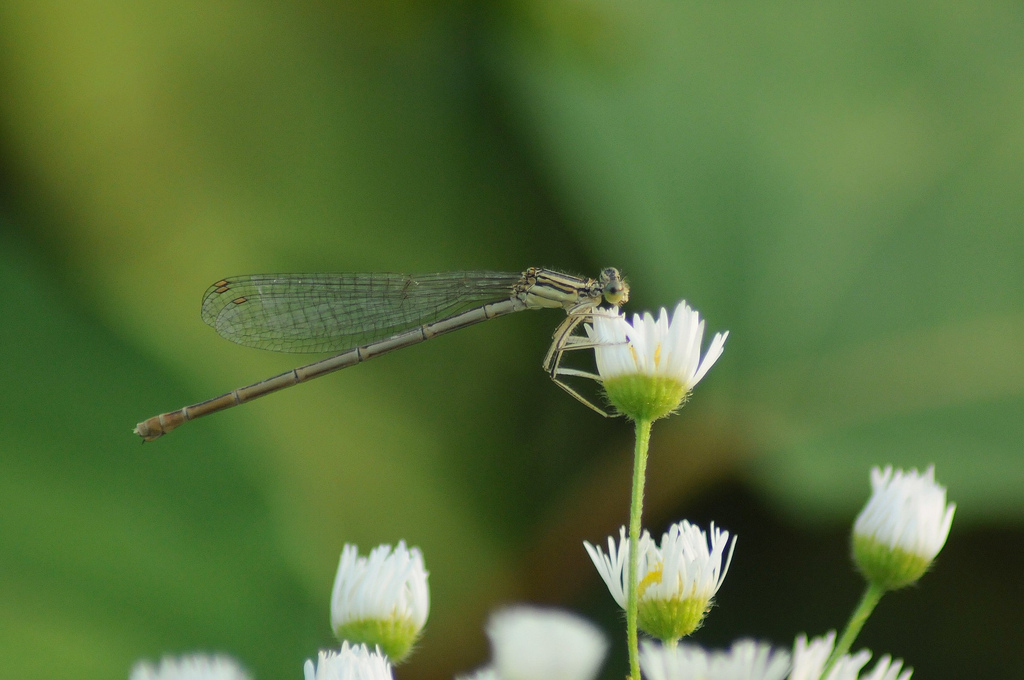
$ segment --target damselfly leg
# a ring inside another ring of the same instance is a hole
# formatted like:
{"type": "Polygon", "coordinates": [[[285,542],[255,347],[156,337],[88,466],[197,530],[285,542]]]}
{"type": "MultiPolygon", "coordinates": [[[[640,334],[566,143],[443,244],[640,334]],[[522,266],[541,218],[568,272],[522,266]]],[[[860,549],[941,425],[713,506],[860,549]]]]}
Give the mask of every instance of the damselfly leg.
{"type": "Polygon", "coordinates": [[[543,368],[549,375],[553,382],[581,403],[605,417],[614,415],[597,406],[564,381],[560,377],[575,377],[589,379],[599,383],[603,380],[598,374],[561,365],[564,354],[568,351],[594,348],[598,345],[590,337],[576,333],[580,325],[592,320],[596,315],[616,315],[615,311],[589,305],[580,305],[579,307],[569,310],[566,318],[553,333],[553,341],[544,359],[543,368]]]}

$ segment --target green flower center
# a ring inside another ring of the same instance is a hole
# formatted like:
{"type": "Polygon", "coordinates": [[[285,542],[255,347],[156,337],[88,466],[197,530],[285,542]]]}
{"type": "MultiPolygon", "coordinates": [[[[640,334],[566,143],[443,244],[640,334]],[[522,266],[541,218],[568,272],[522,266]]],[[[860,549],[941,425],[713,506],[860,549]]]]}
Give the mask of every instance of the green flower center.
{"type": "Polygon", "coordinates": [[[367,619],[346,622],[335,628],[335,634],[338,639],[348,641],[351,645],[366,644],[371,651],[378,644],[394,665],[401,663],[411,651],[419,636],[420,632],[412,620],[405,618],[394,617],[387,619],[367,619]]]}
{"type": "Polygon", "coordinates": [[[858,568],[868,581],[888,590],[895,590],[916,582],[927,570],[932,562],[917,554],[895,547],[891,547],[872,538],[854,534],[853,540],[853,555],[858,568]]]}
{"type": "Polygon", "coordinates": [[[709,600],[691,595],[686,597],[679,596],[667,599],[652,597],[645,598],[644,594],[651,586],[662,583],[663,565],[659,564],[648,572],[638,585],[638,627],[646,633],[667,643],[673,643],[699,628],[709,608],[709,600]]]}
{"type": "Polygon", "coordinates": [[[632,373],[605,379],[603,385],[609,400],[618,411],[634,421],[653,421],[664,417],[672,413],[684,403],[688,395],[686,388],[680,381],[672,377],[647,375],[632,373]]]}

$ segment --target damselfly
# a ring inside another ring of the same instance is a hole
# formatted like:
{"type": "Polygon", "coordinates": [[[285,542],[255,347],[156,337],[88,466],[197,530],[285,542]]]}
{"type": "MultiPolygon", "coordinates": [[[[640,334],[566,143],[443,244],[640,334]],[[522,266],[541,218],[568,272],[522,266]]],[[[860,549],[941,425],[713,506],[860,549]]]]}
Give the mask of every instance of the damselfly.
{"type": "Polygon", "coordinates": [[[615,268],[605,268],[596,281],[539,268],[530,268],[520,274],[492,272],[460,272],[420,275],[381,273],[295,274],[246,275],[219,280],[205,292],[201,317],[223,337],[243,345],[283,352],[336,352],[340,353],[191,406],[154,416],[138,424],[133,432],[150,442],[187,422],[413,344],[496,317],[527,309],[563,308],[568,316],[557,328],[542,366],[557,384],[598,413],[608,415],[567,385],[559,376],[581,374],[559,366],[565,350],[588,346],[586,340],[573,332],[603,306],[616,308],[628,301],[629,287],[615,268]]]}

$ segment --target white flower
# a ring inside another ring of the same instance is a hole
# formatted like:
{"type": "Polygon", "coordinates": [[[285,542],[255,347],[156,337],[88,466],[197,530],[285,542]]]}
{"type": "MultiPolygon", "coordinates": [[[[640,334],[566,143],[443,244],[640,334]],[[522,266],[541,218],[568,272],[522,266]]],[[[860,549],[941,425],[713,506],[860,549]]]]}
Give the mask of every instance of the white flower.
{"type": "Polygon", "coordinates": [[[890,656],[886,655],[878,659],[875,666],[869,674],[860,678],[859,680],[909,680],[913,672],[910,668],[900,672],[903,664],[902,660],[897,659],[893,660],[890,656]]]}
{"type": "MultiPolygon", "coordinates": [[[[612,536],[608,538],[608,552],[606,556],[601,548],[584,541],[584,546],[600,575],[605,582],[613,598],[620,607],[625,609],[627,605],[630,541],[626,534],[626,529],[623,525],[620,529],[619,541],[617,544],[612,536]]],[[[640,564],[643,565],[644,556],[649,549],[651,540],[648,532],[644,530],[640,537],[639,546],[640,564]]],[[[638,571],[641,579],[644,573],[642,568],[638,571]]]]}
{"type": "Polygon", "coordinates": [[[871,470],[872,496],[856,520],[853,535],[854,555],[861,572],[872,582],[889,590],[902,587],[918,580],[928,568],[947,539],[956,505],[946,503],[946,489],[934,481],[934,466],[930,466],[924,473],[895,471],[889,466],[882,470],[876,467],[871,470]]]}
{"type": "Polygon", "coordinates": [[[788,652],[780,650],[773,650],[770,645],[749,640],[739,640],[733,644],[729,650],[709,652],[696,645],[683,644],[673,647],[668,647],[644,640],[641,645],[639,661],[643,676],[650,680],[782,680],[789,669],[790,659],[788,652]]]}
{"type": "Polygon", "coordinates": [[[580,617],[563,611],[523,606],[517,606],[499,611],[492,615],[487,628],[492,647],[493,664],[500,680],[592,680],[596,677],[607,651],[607,640],[598,628],[580,617]]]}
{"type": "Polygon", "coordinates": [[[249,676],[236,661],[229,657],[221,655],[210,656],[197,654],[178,657],[165,657],[156,665],[145,661],[137,663],[131,671],[130,680],[249,680],[249,676]]]}
{"type": "Polygon", "coordinates": [[[795,641],[793,657],[793,668],[788,680],[819,680],[834,646],[836,635],[835,631],[831,631],[823,637],[817,637],[808,641],[806,635],[799,636],[795,641]]]}
{"type": "Polygon", "coordinates": [[[379,645],[394,663],[400,663],[410,652],[425,624],[429,609],[428,573],[425,569],[422,555],[418,548],[407,549],[403,540],[393,549],[388,545],[377,546],[368,557],[360,557],[356,545],[344,545],[332,593],[331,604],[331,623],[337,637],[355,644],[379,645]]]}
{"type": "Polygon", "coordinates": [[[829,657],[833,650],[836,637],[836,632],[832,631],[822,637],[816,637],[809,642],[804,634],[798,637],[795,643],[793,662],[793,668],[788,680],[909,680],[913,669],[908,669],[900,673],[902,666],[902,660],[893,660],[887,655],[879,659],[871,673],[860,677],[860,671],[869,661],[872,653],[868,650],[861,650],[853,655],[843,655],[838,659],[827,675],[823,676],[823,672],[829,657]]]}
{"type": "Polygon", "coordinates": [[[671,321],[666,309],[662,308],[656,321],[648,311],[642,316],[635,314],[631,325],[622,314],[595,314],[589,333],[600,349],[596,352],[599,374],[606,379],[628,374],[659,375],[676,378],[689,390],[697,384],[721,355],[729,332],[716,334],[703,359],[699,355],[705,325],[697,312],[684,301],[678,303],[671,321]]]}
{"type": "Polygon", "coordinates": [[[704,325],[697,312],[682,301],[677,306],[671,320],[663,307],[656,321],[650,313],[634,315],[632,325],[616,310],[594,315],[591,323],[584,326],[589,337],[595,345],[595,356],[599,374],[611,402],[622,413],[635,420],[655,420],[672,412],[684,402],[690,392],[722,354],[729,332],[716,334],[702,359],[700,354],[704,325]]]}
{"type": "Polygon", "coordinates": [[[912,674],[912,669],[908,669],[901,672],[902,660],[893,660],[887,655],[880,658],[871,672],[864,675],[859,674],[861,670],[868,661],[872,654],[867,650],[862,650],[853,656],[845,655],[839,658],[827,675],[821,680],[909,680],[912,674]]]}
{"type": "MultiPolygon", "coordinates": [[[[647,633],[666,642],[673,642],[693,632],[701,623],[711,604],[711,600],[721,587],[730,564],[736,541],[729,542],[729,533],[711,525],[710,547],[707,534],[697,526],[684,520],[671,526],[662,538],[660,547],[653,542],[645,530],[640,538],[637,576],[638,590],[638,626],[647,633]],[[728,557],[724,552],[728,545],[728,557]]],[[[622,608],[626,609],[629,578],[629,542],[624,526],[620,531],[619,544],[609,537],[607,556],[600,548],[584,542],[587,551],[613,597],[622,608]]]]}
{"type": "Polygon", "coordinates": [[[852,655],[846,654],[837,659],[834,665],[827,675],[821,678],[821,680],[858,680],[860,670],[870,659],[871,651],[864,649],[852,655]]]}
{"type": "Polygon", "coordinates": [[[391,668],[386,657],[377,650],[372,652],[364,645],[351,645],[347,642],[343,642],[340,650],[336,652],[332,650],[319,652],[316,664],[311,660],[307,660],[304,665],[304,680],[393,680],[391,668]]]}

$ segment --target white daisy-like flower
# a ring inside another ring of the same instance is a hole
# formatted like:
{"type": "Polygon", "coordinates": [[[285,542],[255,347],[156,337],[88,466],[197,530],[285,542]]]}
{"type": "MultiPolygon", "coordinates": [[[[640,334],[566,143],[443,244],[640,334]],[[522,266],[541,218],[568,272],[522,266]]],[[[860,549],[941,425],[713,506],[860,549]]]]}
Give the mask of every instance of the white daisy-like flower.
{"type": "Polygon", "coordinates": [[[130,680],[251,680],[249,676],[234,659],[223,655],[207,655],[198,654],[178,657],[165,657],[157,664],[145,661],[136,664],[130,674],[130,680]]]}
{"type": "Polygon", "coordinates": [[[407,548],[403,540],[393,549],[388,545],[377,546],[368,557],[360,557],[356,545],[344,545],[332,593],[331,604],[331,623],[337,637],[353,644],[379,645],[393,663],[399,663],[407,657],[425,625],[429,610],[428,573],[425,569],[422,555],[418,548],[407,548]]]}
{"type": "Polygon", "coordinates": [[[594,346],[598,372],[609,399],[619,412],[634,420],[655,420],[671,413],[684,403],[690,392],[722,354],[728,333],[716,333],[702,359],[700,350],[705,326],[697,312],[683,301],[677,305],[671,320],[663,307],[657,320],[649,313],[634,315],[632,325],[616,310],[594,315],[591,323],[584,327],[594,346]]]}
{"type": "Polygon", "coordinates": [[[804,633],[795,640],[793,658],[793,668],[788,680],[820,680],[824,668],[834,648],[836,637],[835,631],[831,631],[824,636],[814,638],[809,641],[804,633]]]}
{"type": "Polygon", "coordinates": [[[891,659],[888,655],[881,657],[870,673],[861,677],[860,672],[870,659],[871,651],[864,649],[852,655],[847,654],[840,657],[826,675],[822,675],[834,647],[836,633],[832,631],[824,636],[813,638],[809,642],[804,634],[795,640],[792,671],[787,680],[909,680],[912,674],[912,669],[901,671],[903,661],[891,659]]]}
{"type": "MultiPolygon", "coordinates": [[[[608,537],[608,555],[599,547],[584,541],[584,546],[600,575],[605,582],[613,598],[621,608],[626,609],[628,596],[630,539],[624,526],[620,528],[619,540],[616,544],[614,537],[608,537]]],[[[639,546],[640,565],[644,564],[643,560],[652,540],[646,530],[640,535],[639,546]]],[[[644,572],[641,567],[639,573],[638,584],[643,577],[644,572]]]]}
{"type": "MultiPolygon", "coordinates": [[[[647,633],[666,642],[674,642],[698,629],[711,605],[712,599],[720,588],[730,565],[736,540],[729,541],[729,533],[711,525],[710,539],[699,527],[684,520],[673,525],[663,534],[660,546],[654,543],[645,530],[640,538],[637,576],[638,590],[638,627],[647,633]]],[[[624,610],[627,605],[629,577],[628,555],[630,542],[624,526],[620,531],[618,545],[610,536],[607,556],[600,547],[583,542],[587,551],[614,599],[624,610]]]]}
{"type": "Polygon", "coordinates": [[[726,651],[707,651],[696,645],[665,646],[649,641],[642,641],[639,660],[643,676],[649,680],[782,680],[791,666],[789,652],[773,649],[770,645],[749,640],[738,640],[726,651]]]}
{"type": "Polygon", "coordinates": [[[870,659],[872,653],[868,650],[864,649],[852,655],[847,654],[840,657],[826,675],[820,676],[821,680],[858,680],[860,671],[870,659]]]}
{"type": "Polygon", "coordinates": [[[929,567],[947,539],[956,505],[946,503],[946,489],[934,481],[934,465],[921,474],[914,470],[907,472],[887,466],[883,471],[876,467],[871,470],[872,495],[855,522],[853,534],[853,551],[857,566],[869,581],[888,590],[900,588],[917,581],[929,567]]]}
{"type": "MultiPolygon", "coordinates": [[[[903,665],[903,661],[899,659],[892,659],[889,655],[885,655],[878,660],[871,672],[864,676],[860,676],[858,680],[910,680],[913,670],[910,668],[901,671],[903,665]]],[[[837,678],[834,680],[841,680],[837,678]]]]}
{"type": "Polygon", "coordinates": [[[499,611],[492,615],[487,628],[492,647],[493,666],[501,680],[592,680],[596,677],[607,652],[608,644],[602,632],[590,622],[569,612],[525,606],[516,606],[499,611]]]}
{"type": "Polygon", "coordinates": [[[707,680],[710,663],[710,653],[697,645],[681,644],[670,648],[648,640],[641,640],[638,660],[642,676],[648,680],[707,680]]]}
{"type": "Polygon", "coordinates": [[[870,672],[862,675],[861,670],[867,663],[870,658],[871,654],[868,650],[862,650],[856,654],[841,656],[828,673],[822,680],[909,680],[912,675],[912,669],[902,670],[903,661],[898,659],[894,660],[888,655],[881,657],[870,672]]]}
{"type": "Polygon", "coordinates": [[[304,665],[304,680],[393,680],[391,666],[387,658],[377,649],[371,652],[364,644],[352,645],[344,641],[339,651],[332,650],[319,652],[316,663],[308,659],[304,665]]]}

